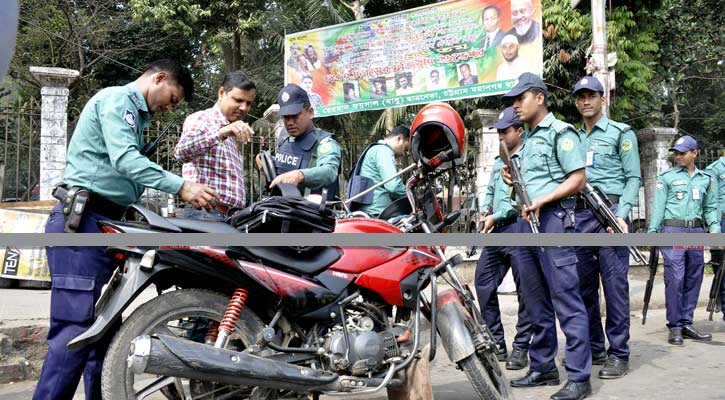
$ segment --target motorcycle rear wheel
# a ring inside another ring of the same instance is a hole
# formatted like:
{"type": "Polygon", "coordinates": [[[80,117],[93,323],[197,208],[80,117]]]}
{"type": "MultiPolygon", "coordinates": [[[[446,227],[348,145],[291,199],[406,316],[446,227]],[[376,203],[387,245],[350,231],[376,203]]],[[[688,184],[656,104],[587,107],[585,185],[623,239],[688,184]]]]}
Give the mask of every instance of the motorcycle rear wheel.
{"type": "Polygon", "coordinates": [[[475,353],[462,360],[458,364],[467,376],[479,398],[483,400],[508,400],[513,399],[510,386],[508,381],[501,370],[495,356],[492,352],[486,353],[475,353]]]}
{"type": "MultiPolygon", "coordinates": [[[[109,400],[136,400],[138,392],[146,385],[142,381],[152,381],[158,377],[151,375],[136,375],[127,368],[127,359],[131,341],[138,336],[155,333],[193,336],[198,329],[199,321],[209,320],[218,322],[222,320],[229,298],[221,293],[200,289],[183,289],[165,293],[142,305],[126,319],[112,341],[105,358],[101,382],[103,398],[109,400]]],[[[234,348],[241,350],[255,343],[256,334],[264,328],[264,324],[254,312],[248,308],[243,309],[227,348],[234,348]]],[[[181,399],[178,388],[171,384],[150,398],[158,398],[181,399]]],[[[232,395],[234,399],[255,398],[251,388],[241,388],[229,387],[221,389],[222,393],[230,394],[231,391],[239,390],[239,397],[232,395]]],[[[201,382],[193,381],[197,389],[206,385],[201,382]]],[[[191,381],[188,390],[193,391],[191,381]]],[[[220,390],[218,386],[210,390],[220,390]]],[[[201,332],[202,341],[204,332],[201,332]]]]}

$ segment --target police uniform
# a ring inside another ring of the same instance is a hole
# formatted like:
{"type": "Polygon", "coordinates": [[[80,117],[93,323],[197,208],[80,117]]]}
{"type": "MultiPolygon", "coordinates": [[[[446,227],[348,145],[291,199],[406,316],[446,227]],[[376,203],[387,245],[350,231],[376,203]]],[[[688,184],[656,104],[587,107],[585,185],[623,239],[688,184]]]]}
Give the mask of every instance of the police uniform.
{"type": "MultiPolygon", "coordinates": [[[[518,259],[515,247],[490,247],[485,247],[478,261],[475,276],[475,285],[481,313],[495,340],[501,355],[506,354],[506,344],[497,295],[497,289],[502,282],[510,267],[516,284],[519,303],[516,333],[512,346],[513,350],[511,357],[507,365],[507,369],[521,369],[528,364],[527,355],[532,334],[532,328],[528,318],[520,287],[518,259]]],[[[490,208],[494,222],[493,233],[521,233],[522,221],[517,221],[517,214],[511,202],[510,187],[504,182],[500,172],[503,165],[501,158],[496,156],[494,163],[482,209],[490,208]]],[[[501,113],[495,127],[497,129],[505,129],[519,122],[511,106],[501,113]]],[[[512,157],[518,157],[515,153],[512,157]]]]}
{"type": "MultiPolygon", "coordinates": [[[[612,359],[611,363],[614,367],[617,360],[623,361],[623,368],[619,371],[603,369],[599,375],[604,378],[621,377],[626,371],[629,357],[630,315],[628,278],[629,256],[627,247],[576,247],[577,265],[581,295],[587,309],[589,321],[590,340],[594,362],[603,364],[607,357],[612,359]],[[599,288],[600,274],[606,303],[606,336],[609,342],[609,348],[605,353],[605,336],[602,326],[599,299],[599,288]]],[[[613,121],[602,115],[588,134],[584,126],[578,131],[585,152],[586,175],[589,183],[606,194],[612,204],[612,211],[616,216],[628,221],[628,215],[636,200],[641,182],[640,163],[636,136],[628,125],[613,121]]],[[[587,207],[582,198],[577,200],[576,223],[576,233],[605,233],[607,228],[600,224],[592,210],[587,207]]],[[[581,91],[604,93],[602,85],[595,77],[583,77],[574,87],[574,96],[581,91]]]]}
{"type": "MultiPolygon", "coordinates": [[[[652,214],[648,232],[677,233],[705,233],[704,226],[710,232],[720,232],[720,219],[717,196],[718,192],[715,177],[705,171],[695,168],[691,176],[686,168],[676,166],[661,173],[657,179],[652,214]]],[[[704,260],[704,252],[703,248],[660,247],[664,260],[664,271],[667,325],[670,330],[670,344],[681,344],[682,336],[688,337],[698,334],[692,327],[694,313],[703,278],[704,260]],[[678,340],[672,338],[681,333],[678,340]]],[[[684,136],[677,140],[671,150],[683,152],[697,149],[697,143],[691,136],[684,136]]],[[[710,335],[702,335],[702,340],[708,340],[710,335]]]]}
{"type": "MultiPolygon", "coordinates": [[[[69,186],[85,188],[93,193],[77,232],[82,233],[99,233],[96,222],[104,220],[120,218],[125,206],[137,202],[146,186],[172,193],[178,192],[183,184],[183,179],[164,170],[139,153],[143,143],[143,132],[149,123],[149,112],[143,95],[134,83],[123,86],[103,89],[90,99],[83,109],[69,145],[63,181],[69,186]]],[[[111,277],[110,260],[104,247],[47,247],[48,262],[52,280],[50,323],[47,341],[48,350],[33,399],[72,399],[82,373],[87,399],[101,399],[100,377],[103,361],[108,344],[116,329],[112,329],[101,341],[81,349],[69,351],[66,346],[69,341],[91,326],[94,316],[94,305],[100,295],[101,288],[111,277]]],[[[64,216],[59,203],[51,212],[46,227],[46,233],[63,233],[65,223],[64,216]]]]}
{"type": "MultiPolygon", "coordinates": [[[[341,148],[331,133],[313,126],[309,131],[298,137],[291,136],[283,128],[278,141],[274,161],[277,175],[294,170],[300,170],[304,176],[304,180],[299,186],[300,192],[304,195],[311,193],[316,194],[321,193],[323,189],[327,189],[327,200],[334,200],[338,190],[338,177],[341,161],[341,148]]],[[[277,97],[281,116],[299,114],[304,103],[310,104],[309,96],[302,88],[294,84],[289,84],[282,89],[277,97]]]]}
{"type": "MultiPolygon", "coordinates": [[[[384,140],[380,140],[365,153],[360,169],[360,175],[369,178],[373,185],[385,180],[393,176],[398,173],[395,158],[395,154],[393,150],[384,140]]],[[[373,190],[371,203],[362,205],[359,209],[371,216],[377,216],[388,206],[394,201],[398,199],[406,196],[406,190],[401,177],[396,177],[380,187],[373,190]]]]}
{"type": "MultiPolygon", "coordinates": [[[[718,198],[719,212],[721,216],[721,232],[725,232],[725,155],[709,165],[706,169],[713,176],[714,176],[718,184],[718,198]]],[[[711,249],[711,262],[715,268],[717,264],[720,268],[724,267],[718,263],[722,263],[722,253],[724,251],[721,247],[720,249],[711,249]]],[[[725,279],[723,279],[721,286],[721,292],[720,296],[721,302],[721,309],[723,316],[724,321],[725,319],[725,279]]]]}
{"type": "MultiPolygon", "coordinates": [[[[512,386],[521,387],[559,383],[559,378],[555,362],[558,347],[556,336],[548,333],[556,330],[555,313],[559,320],[561,328],[566,338],[566,367],[569,383],[551,398],[582,398],[590,393],[591,354],[587,313],[579,291],[579,283],[576,266],[577,260],[574,248],[567,246],[557,247],[517,247],[520,258],[520,281],[528,314],[534,330],[529,352],[531,363],[529,374],[523,378],[511,381],[512,386]]],[[[524,146],[519,152],[522,162],[521,171],[526,189],[531,199],[536,200],[556,189],[570,173],[583,169],[585,165],[578,135],[572,126],[556,119],[552,113],[548,113],[535,127],[529,127],[524,146]]],[[[573,197],[542,205],[539,213],[540,233],[574,233],[574,202],[573,197]]],[[[533,88],[546,91],[546,87],[539,77],[528,72],[519,77],[517,85],[503,97],[514,98],[533,88]]],[[[531,228],[526,224],[523,231],[530,234],[531,228]]]]}

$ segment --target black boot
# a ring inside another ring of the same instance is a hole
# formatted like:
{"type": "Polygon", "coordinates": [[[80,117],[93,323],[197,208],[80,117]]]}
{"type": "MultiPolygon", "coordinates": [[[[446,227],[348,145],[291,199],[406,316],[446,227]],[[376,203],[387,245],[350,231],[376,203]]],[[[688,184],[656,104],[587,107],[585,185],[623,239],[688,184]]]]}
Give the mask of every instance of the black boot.
{"type": "Polygon", "coordinates": [[[689,325],[682,328],[682,337],[702,341],[709,341],[712,339],[712,335],[709,333],[702,333],[695,329],[693,325],[689,325]]]}
{"type": "Polygon", "coordinates": [[[506,363],[506,370],[519,370],[524,368],[529,365],[528,354],[526,351],[520,349],[514,348],[506,363]]]}
{"type": "Polygon", "coordinates": [[[599,373],[599,378],[604,379],[614,379],[622,377],[627,374],[628,370],[628,361],[612,357],[607,360],[604,366],[599,373]]]}
{"type": "Polygon", "coordinates": [[[533,387],[547,385],[557,385],[560,383],[559,374],[557,369],[554,369],[545,373],[529,370],[525,376],[521,378],[512,380],[510,385],[513,387],[533,387]]]}
{"type": "Polygon", "coordinates": [[[588,396],[592,394],[592,390],[591,385],[589,381],[583,382],[579,382],[567,381],[564,387],[549,398],[555,400],[578,400],[583,399],[588,396]]]}
{"type": "Polygon", "coordinates": [[[592,352],[592,365],[605,365],[605,364],[608,359],[608,355],[606,351],[596,352],[592,352]]]}
{"type": "Polygon", "coordinates": [[[683,345],[683,339],[682,328],[670,328],[669,331],[668,339],[668,343],[672,344],[673,345],[683,345]]]}

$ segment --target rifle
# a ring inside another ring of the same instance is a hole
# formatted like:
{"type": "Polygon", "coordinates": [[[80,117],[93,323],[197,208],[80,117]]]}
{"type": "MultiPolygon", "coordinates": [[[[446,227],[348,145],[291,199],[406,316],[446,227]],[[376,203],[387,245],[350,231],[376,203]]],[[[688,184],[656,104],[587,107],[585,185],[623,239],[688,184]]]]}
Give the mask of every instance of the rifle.
{"type": "MultiPolygon", "coordinates": [[[[500,141],[500,157],[509,169],[511,177],[512,185],[517,196],[525,206],[531,206],[531,201],[525,188],[519,166],[516,160],[512,160],[507,147],[504,141],[500,141]]],[[[540,223],[535,212],[528,211],[529,223],[531,227],[532,233],[539,233],[539,229],[540,223]]]]}
{"type": "Polygon", "coordinates": [[[718,265],[717,270],[714,275],[712,283],[709,294],[709,299],[706,310],[709,312],[709,316],[708,320],[711,321],[713,320],[713,314],[718,306],[722,300],[720,297],[724,270],[723,265],[724,260],[725,256],[725,250],[720,250],[719,265],[713,260],[711,264],[715,267],[715,265],[718,265]]]}
{"type": "MultiPolygon", "coordinates": [[[[585,187],[581,192],[588,206],[592,211],[599,222],[603,226],[612,228],[615,233],[624,233],[615,216],[611,210],[611,203],[606,195],[601,192],[599,188],[595,188],[587,181],[585,187]]],[[[648,264],[642,253],[636,246],[627,246],[629,252],[639,264],[643,265],[648,264]]]]}
{"type": "Polygon", "coordinates": [[[647,313],[652,292],[659,259],[659,252],[658,248],[653,246],[650,250],[650,255],[648,264],[649,276],[647,281],[645,290],[644,295],[642,315],[642,324],[643,326],[646,322],[647,313]]]}

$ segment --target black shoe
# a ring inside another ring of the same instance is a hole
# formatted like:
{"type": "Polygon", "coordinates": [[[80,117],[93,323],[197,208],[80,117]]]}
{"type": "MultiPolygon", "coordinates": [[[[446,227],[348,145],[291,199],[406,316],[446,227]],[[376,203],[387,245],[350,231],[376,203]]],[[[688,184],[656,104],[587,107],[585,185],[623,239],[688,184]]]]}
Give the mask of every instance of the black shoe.
{"type": "Polygon", "coordinates": [[[499,345],[497,345],[497,349],[495,352],[496,357],[499,362],[505,362],[507,359],[508,354],[507,351],[505,344],[503,346],[499,345]]]}
{"type": "Polygon", "coordinates": [[[555,400],[578,400],[583,399],[592,394],[592,390],[591,385],[589,381],[583,382],[579,382],[567,381],[564,387],[549,398],[555,400]]]}
{"type": "Polygon", "coordinates": [[[547,385],[559,385],[560,382],[558,370],[555,369],[550,371],[542,373],[540,372],[529,370],[525,376],[521,378],[512,380],[510,382],[512,387],[533,387],[547,385]]]}
{"type": "Polygon", "coordinates": [[[528,354],[526,351],[520,349],[514,348],[511,354],[506,362],[506,370],[519,370],[524,368],[529,365],[528,354]]]}
{"type": "Polygon", "coordinates": [[[606,351],[602,351],[596,353],[592,352],[592,365],[605,365],[608,359],[608,355],[606,351]]]}
{"type": "MultiPolygon", "coordinates": [[[[592,352],[592,365],[604,365],[608,359],[608,355],[606,351],[602,351],[600,352],[592,352]]],[[[562,366],[566,366],[566,358],[562,359],[562,366]]]]}
{"type": "Polygon", "coordinates": [[[683,345],[683,341],[682,328],[670,328],[668,338],[668,343],[669,343],[673,345],[683,345]]]}
{"type": "Polygon", "coordinates": [[[682,328],[681,332],[683,337],[686,338],[702,341],[709,341],[712,339],[712,335],[709,333],[702,333],[695,329],[693,325],[689,325],[682,328]]]}
{"type": "Polygon", "coordinates": [[[599,372],[599,378],[604,379],[613,379],[620,378],[627,374],[628,370],[628,361],[612,357],[607,360],[603,368],[599,372]]]}

